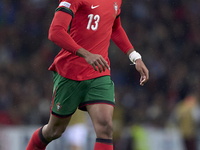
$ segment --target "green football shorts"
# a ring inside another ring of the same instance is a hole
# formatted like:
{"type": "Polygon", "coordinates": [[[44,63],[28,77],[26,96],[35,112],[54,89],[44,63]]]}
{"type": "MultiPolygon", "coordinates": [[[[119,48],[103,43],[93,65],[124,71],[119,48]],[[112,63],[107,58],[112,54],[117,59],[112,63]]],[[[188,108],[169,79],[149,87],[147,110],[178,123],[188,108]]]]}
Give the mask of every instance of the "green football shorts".
{"type": "Polygon", "coordinates": [[[114,106],[115,105],[114,94],[114,84],[111,79],[110,76],[104,76],[93,79],[82,81],[77,81],[68,79],[61,76],[56,72],[53,72],[54,84],[53,94],[53,98],[51,106],[51,113],[56,116],[59,117],[67,117],[72,115],[76,110],[78,108],[82,110],[86,111],[86,107],[87,105],[96,104],[109,104],[114,106]]]}

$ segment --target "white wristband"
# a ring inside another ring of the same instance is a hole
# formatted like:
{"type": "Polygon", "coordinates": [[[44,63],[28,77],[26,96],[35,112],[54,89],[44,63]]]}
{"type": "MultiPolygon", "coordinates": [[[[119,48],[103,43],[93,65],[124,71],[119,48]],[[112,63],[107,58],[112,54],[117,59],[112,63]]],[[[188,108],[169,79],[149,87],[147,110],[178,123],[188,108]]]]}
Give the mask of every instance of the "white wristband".
{"type": "Polygon", "coordinates": [[[138,59],[142,59],[140,54],[138,52],[134,51],[130,53],[129,56],[130,61],[134,63],[132,64],[135,64],[135,61],[138,59]]]}

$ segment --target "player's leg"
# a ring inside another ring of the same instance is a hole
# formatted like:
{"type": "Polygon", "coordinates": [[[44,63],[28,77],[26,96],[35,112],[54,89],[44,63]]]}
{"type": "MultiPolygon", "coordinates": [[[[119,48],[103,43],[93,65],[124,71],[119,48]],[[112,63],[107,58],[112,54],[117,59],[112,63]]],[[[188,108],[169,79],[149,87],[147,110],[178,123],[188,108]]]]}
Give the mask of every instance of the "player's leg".
{"type": "Polygon", "coordinates": [[[95,130],[97,137],[94,150],[113,150],[112,133],[113,135],[112,119],[115,102],[114,97],[114,85],[110,78],[110,76],[105,76],[94,79],[91,83],[88,91],[84,100],[79,106],[79,108],[83,110],[87,110],[92,120],[95,130]]]}
{"type": "Polygon", "coordinates": [[[53,97],[51,109],[51,113],[50,118],[48,124],[41,128],[35,131],[28,145],[26,150],[44,150],[47,144],[53,140],[59,138],[65,130],[69,122],[71,117],[70,117],[75,111],[76,110],[79,103],[79,94],[71,94],[73,93],[77,93],[73,91],[75,91],[79,85],[79,82],[76,82],[65,78],[59,75],[59,74],[55,72],[53,73],[54,77],[54,82],[53,97]]]}
{"type": "Polygon", "coordinates": [[[94,150],[113,150],[113,143],[112,139],[113,131],[113,126],[112,119],[114,107],[112,105],[104,104],[96,104],[92,105],[87,105],[87,110],[90,116],[93,123],[97,138],[96,141],[95,145],[94,150]]]}
{"type": "Polygon", "coordinates": [[[45,149],[49,142],[50,142],[55,139],[59,138],[65,130],[70,120],[71,116],[66,118],[59,118],[51,114],[50,117],[48,124],[36,130],[33,134],[30,141],[29,142],[27,147],[26,150],[45,150],[45,149]]]}
{"type": "Polygon", "coordinates": [[[68,125],[71,118],[71,116],[70,116],[66,118],[59,118],[51,114],[50,119],[48,124],[43,127],[42,133],[44,137],[47,141],[51,141],[56,139],[60,137],[61,137],[62,134],[65,130],[67,126],[68,125]]]}

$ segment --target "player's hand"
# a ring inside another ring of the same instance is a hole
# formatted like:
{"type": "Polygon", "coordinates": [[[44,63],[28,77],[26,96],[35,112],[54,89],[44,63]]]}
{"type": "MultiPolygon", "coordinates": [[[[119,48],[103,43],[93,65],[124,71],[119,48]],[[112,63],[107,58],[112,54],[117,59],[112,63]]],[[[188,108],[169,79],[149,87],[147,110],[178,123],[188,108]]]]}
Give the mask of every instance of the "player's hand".
{"type": "Polygon", "coordinates": [[[93,66],[94,70],[97,71],[99,70],[100,74],[101,72],[106,70],[106,68],[110,70],[110,68],[107,62],[102,56],[98,54],[92,54],[91,52],[89,56],[88,54],[85,58],[86,62],[93,66]]]}
{"type": "Polygon", "coordinates": [[[137,71],[139,72],[141,76],[140,79],[140,85],[142,86],[148,81],[149,77],[149,72],[147,68],[141,59],[137,59],[136,62],[135,66],[137,71]]]}
{"type": "Polygon", "coordinates": [[[107,61],[100,55],[99,54],[95,54],[91,53],[88,51],[82,48],[79,49],[79,51],[78,49],[76,54],[81,57],[85,58],[86,62],[90,64],[94,69],[96,71],[100,70],[98,71],[100,72],[105,71],[106,69],[106,68],[110,70],[110,68],[107,61]]]}

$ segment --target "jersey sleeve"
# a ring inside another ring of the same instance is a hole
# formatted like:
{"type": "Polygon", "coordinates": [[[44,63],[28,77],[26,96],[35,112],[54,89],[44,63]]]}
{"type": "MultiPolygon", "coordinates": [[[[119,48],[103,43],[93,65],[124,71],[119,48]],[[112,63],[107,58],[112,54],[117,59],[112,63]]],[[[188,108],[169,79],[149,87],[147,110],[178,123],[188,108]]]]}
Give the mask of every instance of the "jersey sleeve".
{"type": "Polygon", "coordinates": [[[62,11],[68,13],[74,17],[74,15],[78,9],[80,5],[80,1],[76,0],[60,0],[59,6],[56,8],[56,11],[62,11]]]}
{"type": "Polygon", "coordinates": [[[49,31],[49,37],[48,35],[49,40],[50,40],[60,47],[74,54],[76,54],[76,51],[82,47],[76,43],[68,33],[67,31],[72,18],[72,16],[67,13],[65,13],[61,11],[57,12],[56,12],[51,24],[49,31]]]}
{"type": "Polygon", "coordinates": [[[127,51],[129,50],[133,48],[133,47],[130,41],[129,40],[127,35],[121,25],[121,21],[119,15],[115,20],[112,30],[112,33],[111,38],[114,43],[125,53],[129,52],[127,51]]]}

